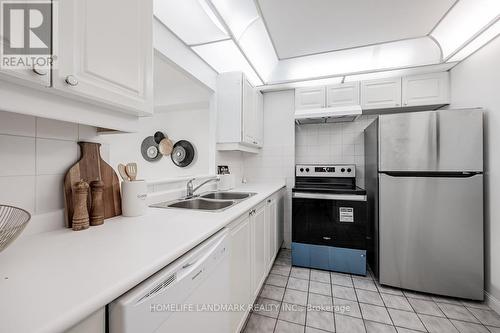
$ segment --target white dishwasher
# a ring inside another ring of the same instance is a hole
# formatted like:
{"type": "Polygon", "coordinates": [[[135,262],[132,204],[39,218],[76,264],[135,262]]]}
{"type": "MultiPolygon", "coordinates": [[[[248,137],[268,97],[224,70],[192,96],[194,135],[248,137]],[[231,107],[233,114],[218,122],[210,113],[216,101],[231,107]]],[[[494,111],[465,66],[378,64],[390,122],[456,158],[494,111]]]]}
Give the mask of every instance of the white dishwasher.
{"type": "Polygon", "coordinates": [[[229,304],[229,260],[228,231],[224,229],[213,236],[140,284],[118,298],[109,305],[109,332],[114,333],[184,332],[207,332],[222,333],[230,331],[230,313],[219,307],[229,304]]]}

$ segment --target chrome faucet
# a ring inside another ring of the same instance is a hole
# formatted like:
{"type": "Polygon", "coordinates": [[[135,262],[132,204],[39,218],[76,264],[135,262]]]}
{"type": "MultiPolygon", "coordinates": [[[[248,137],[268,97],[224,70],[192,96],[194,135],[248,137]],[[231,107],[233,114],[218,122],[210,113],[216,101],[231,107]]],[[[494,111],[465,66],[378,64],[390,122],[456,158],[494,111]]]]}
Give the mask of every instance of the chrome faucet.
{"type": "Polygon", "coordinates": [[[197,186],[195,187],[193,187],[193,181],[197,179],[195,178],[193,178],[188,181],[186,187],[186,198],[191,198],[194,196],[194,192],[204,185],[210,182],[216,182],[220,181],[220,178],[219,177],[215,177],[206,180],[197,186]]]}

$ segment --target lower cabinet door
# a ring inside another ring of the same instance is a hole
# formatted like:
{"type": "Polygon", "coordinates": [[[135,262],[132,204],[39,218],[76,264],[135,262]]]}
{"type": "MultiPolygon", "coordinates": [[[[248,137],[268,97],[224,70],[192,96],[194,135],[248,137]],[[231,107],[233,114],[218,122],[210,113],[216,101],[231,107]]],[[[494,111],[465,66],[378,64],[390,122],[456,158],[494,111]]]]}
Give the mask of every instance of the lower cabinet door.
{"type": "MultiPolygon", "coordinates": [[[[233,228],[230,231],[230,282],[230,290],[231,304],[240,305],[250,304],[252,300],[251,262],[251,237],[250,218],[247,215],[235,223],[233,228]]],[[[246,311],[233,311],[231,315],[231,332],[236,332],[241,330],[246,316],[246,311]]]]}
{"type": "Polygon", "coordinates": [[[266,207],[266,228],[268,231],[268,248],[267,253],[268,263],[269,269],[273,263],[273,259],[276,254],[277,232],[277,203],[276,199],[268,199],[266,207]]]}
{"type": "Polygon", "coordinates": [[[339,272],[350,273],[348,274],[366,275],[366,250],[351,249],[335,247],[330,250],[330,266],[332,270],[339,272]]]}
{"type": "Polygon", "coordinates": [[[292,264],[295,266],[299,266],[333,271],[361,275],[366,275],[366,250],[363,250],[308,244],[292,242],[292,264]]]}
{"type": "Polygon", "coordinates": [[[266,276],[267,261],[265,248],[267,240],[265,205],[263,205],[254,210],[250,219],[252,234],[252,284],[252,295],[256,296],[259,291],[261,285],[266,276]]]}

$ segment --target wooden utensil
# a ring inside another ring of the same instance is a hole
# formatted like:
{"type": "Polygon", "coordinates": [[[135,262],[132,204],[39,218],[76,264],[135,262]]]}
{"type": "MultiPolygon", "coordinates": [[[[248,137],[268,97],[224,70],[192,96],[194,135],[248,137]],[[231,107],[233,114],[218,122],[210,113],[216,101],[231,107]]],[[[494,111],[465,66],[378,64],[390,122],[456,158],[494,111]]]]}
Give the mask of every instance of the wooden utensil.
{"type": "Polygon", "coordinates": [[[171,154],[173,149],[173,143],[169,138],[166,138],[162,139],[159,145],[159,150],[162,155],[167,156],[171,154]]]}
{"type": "Polygon", "coordinates": [[[90,225],[93,226],[102,225],[104,222],[104,214],[103,193],[104,183],[99,180],[90,182],[91,197],[91,201],[90,220],[90,225]]]}
{"type": "Polygon", "coordinates": [[[84,181],[78,181],[74,186],[74,213],[72,217],[72,227],[74,231],[78,231],[83,230],[89,228],[89,218],[88,203],[89,185],[84,181]]]}
{"type": "Polygon", "coordinates": [[[137,164],[135,163],[128,163],[125,167],[126,174],[127,174],[131,181],[133,181],[136,179],[137,173],[137,164]]]}
{"type": "MultiPolygon", "coordinates": [[[[74,210],[74,205],[72,193],[72,187],[81,180],[89,183],[95,180],[101,180],[104,184],[103,192],[104,214],[104,219],[116,216],[121,215],[121,199],[119,181],[118,177],[113,168],[106,163],[100,156],[100,144],[96,143],[83,142],[79,142],[81,150],[81,159],[69,169],[64,179],[64,189],[66,213],[65,215],[67,227],[72,227],[72,221],[74,210]]],[[[89,197],[87,201],[88,211],[90,211],[90,205],[91,201],[89,197]]]]}
{"type": "Polygon", "coordinates": [[[118,170],[121,177],[124,181],[130,181],[130,179],[128,175],[127,174],[125,165],[124,165],[120,163],[118,166],[118,170]]]}

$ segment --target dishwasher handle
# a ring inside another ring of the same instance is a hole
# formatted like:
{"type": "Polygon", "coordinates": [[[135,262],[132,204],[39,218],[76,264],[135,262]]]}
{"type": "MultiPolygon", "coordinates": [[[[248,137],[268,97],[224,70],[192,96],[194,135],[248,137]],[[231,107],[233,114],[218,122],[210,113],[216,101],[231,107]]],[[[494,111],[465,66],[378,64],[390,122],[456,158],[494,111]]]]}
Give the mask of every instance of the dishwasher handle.
{"type": "MultiPolygon", "coordinates": [[[[221,245],[226,239],[225,235],[217,240],[207,248],[202,251],[199,255],[194,258],[192,258],[182,265],[181,269],[177,271],[177,281],[181,281],[183,279],[190,276],[192,280],[194,280],[201,276],[206,269],[206,261],[216,253],[221,245]]],[[[227,251],[226,246],[220,251],[227,251]]]]}

